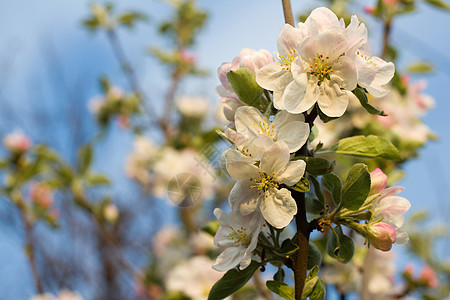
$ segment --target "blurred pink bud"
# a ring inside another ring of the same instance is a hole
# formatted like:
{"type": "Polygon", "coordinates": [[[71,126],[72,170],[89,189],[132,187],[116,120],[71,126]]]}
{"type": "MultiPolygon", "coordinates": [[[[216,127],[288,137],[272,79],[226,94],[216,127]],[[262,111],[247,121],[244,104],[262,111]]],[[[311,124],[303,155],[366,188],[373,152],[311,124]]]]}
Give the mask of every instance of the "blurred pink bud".
{"type": "Polygon", "coordinates": [[[47,208],[51,206],[53,202],[53,195],[52,190],[48,185],[44,184],[37,184],[33,186],[32,185],[30,195],[32,203],[33,202],[39,206],[43,208],[47,208]]]}
{"type": "Polygon", "coordinates": [[[370,173],[371,179],[371,188],[369,196],[370,195],[377,194],[384,190],[386,186],[388,177],[386,174],[384,174],[382,170],[378,168],[377,168],[370,173]]]}
{"type": "Polygon", "coordinates": [[[403,273],[406,275],[412,276],[414,271],[414,265],[410,264],[407,264],[404,269],[403,273]]]}
{"type": "Polygon", "coordinates": [[[438,279],[437,279],[435,271],[430,267],[428,266],[424,266],[421,271],[420,280],[426,282],[427,286],[431,288],[436,288],[438,285],[438,279]]]}
{"type": "Polygon", "coordinates": [[[386,5],[395,5],[397,1],[398,0],[383,0],[383,3],[386,5]]]}
{"type": "Polygon", "coordinates": [[[372,246],[380,250],[384,251],[388,251],[392,248],[392,244],[395,243],[396,235],[395,231],[393,227],[385,223],[377,223],[373,225],[368,227],[368,233],[367,237],[372,246]]]}
{"type": "Polygon", "coordinates": [[[370,5],[366,5],[365,7],[364,5],[364,12],[368,14],[373,14],[375,10],[374,6],[370,5]]]}
{"type": "Polygon", "coordinates": [[[50,211],[50,215],[51,219],[55,221],[59,219],[60,215],[60,213],[56,208],[52,208],[50,211]]]}
{"type": "Polygon", "coordinates": [[[405,74],[401,76],[401,80],[404,84],[408,84],[411,80],[411,76],[409,74],[405,74]]]}
{"type": "Polygon", "coordinates": [[[118,123],[120,127],[120,128],[124,129],[128,129],[130,126],[130,122],[128,117],[123,115],[119,115],[117,118],[118,123]]]}
{"type": "Polygon", "coordinates": [[[11,133],[4,137],[3,142],[5,146],[9,151],[19,153],[27,151],[31,146],[31,142],[29,138],[21,132],[20,131],[16,131],[12,133],[11,133]]]}
{"type": "Polygon", "coordinates": [[[180,55],[181,61],[190,64],[195,64],[197,60],[195,54],[189,50],[183,49],[180,51],[180,55]]]}

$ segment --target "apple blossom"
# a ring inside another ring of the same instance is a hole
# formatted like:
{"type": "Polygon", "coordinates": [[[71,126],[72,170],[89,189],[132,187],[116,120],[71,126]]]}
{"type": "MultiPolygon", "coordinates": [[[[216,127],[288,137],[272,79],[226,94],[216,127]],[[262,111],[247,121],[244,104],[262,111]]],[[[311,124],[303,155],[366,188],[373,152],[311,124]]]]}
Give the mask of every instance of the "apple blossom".
{"type": "Polygon", "coordinates": [[[262,231],[264,220],[259,212],[254,212],[244,216],[237,211],[233,211],[229,214],[218,208],[215,208],[214,213],[220,225],[214,239],[215,245],[226,249],[218,256],[213,268],[219,271],[226,271],[235,267],[239,264],[240,268],[244,269],[251,263],[253,250],[256,248],[258,240],[258,234],[262,231]]]}
{"type": "Polygon", "coordinates": [[[31,140],[24,134],[20,131],[15,131],[3,137],[3,143],[4,145],[9,151],[17,153],[21,153],[27,151],[31,146],[31,140]]]}
{"type": "Polygon", "coordinates": [[[395,244],[400,245],[405,245],[409,239],[407,233],[400,229],[403,224],[404,220],[402,215],[410,208],[411,204],[407,199],[395,195],[401,192],[405,188],[397,186],[383,189],[380,193],[380,196],[374,199],[371,204],[370,210],[372,214],[371,218],[369,221],[369,226],[380,221],[389,225],[395,230],[395,244]]]}
{"type": "Polygon", "coordinates": [[[198,97],[180,97],[176,102],[176,106],[182,115],[190,118],[201,119],[207,114],[209,107],[209,103],[206,98],[198,97]]]}
{"type": "Polygon", "coordinates": [[[385,252],[378,250],[370,246],[361,269],[363,276],[362,287],[360,293],[362,299],[372,299],[376,300],[387,299],[391,299],[388,296],[395,293],[394,287],[395,267],[393,260],[394,256],[393,251],[385,252]]]}
{"type": "Polygon", "coordinates": [[[166,287],[169,292],[181,292],[186,296],[190,297],[193,300],[206,300],[208,296],[209,291],[215,282],[221,278],[222,274],[212,269],[211,266],[213,263],[207,256],[195,256],[174,267],[169,273],[166,280],[166,287]]]}
{"type": "Polygon", "coordinates": [[[229,198],[232,209],[235,208],[239,210],[241,214],[246,215],[250,214],[256,211],[260,211],[267,222],[276,228],[282,228],[288,225],[297,211],[297,206],[288,189],[284,188],[280,188],[280,184],[285,184],[289,186],[295,185],[302,177],[305,171],[306,165],[303,160],[289,161],[290,156],[288,147],[285,142],[276,143],[270,148],[264,152],[258,166],[254,164],[255,162],[234,149],[229,149],[225,152],[234,152],[234,155],[223,155],[227,158],[233,157],[226,162],[226,167],[228,172],[233,179],[237,181],[232,190],[229,198]]]}
{"type": "Polygon", "coordinates": [[[257,109],[249,106],[244,107],[241,107],[236,110],[235,120],[236,132],[244,137],[248,141],[251,143],[257,136],[265,135],[275,142],[285,142],[288,146],[290,152],[293,153],[300,149],[306,142],[309,136],[309,125],[305,123],[303,115],[295,115],[291,114],[286,111],[281,111],[276,114],[272,122],[257,109]]]}
{"type": "Polygon", "coordinates": [[[111,223],[115,223],[117,220],[119,216],[119,210],[116,205],[113,204],[113,203],[109,203],[103,207],[103,215],[106,220],[111,223]]]}
{"type": "Polygon", "coordinates": [[[431,288],[435,288],[438,286],[439,282],[435,271],[429,266],[424,266],[421,271],[420,278],[421,281],[425,282],[426,285],[431,288]]]}
{"type": "Polygon", "coordinates": [[[241,101],[239,100],[227,78],[227,73],[232,70],[236,70],[240,68],[247,68],[255,73],[261,68],[266,65],[273,62],[274,60],[269,51],[264,49],[256,50],[247,48],[243,48],[240,53],[240,56],[234,58],[231,63],[223,63],[218,70],[218,75],[221,85],[216,88],[216,92],[222,97],[221,100],[224,117],[230,122],[234,122],[234,115],[238,107],[246,105],[241,101]]]}

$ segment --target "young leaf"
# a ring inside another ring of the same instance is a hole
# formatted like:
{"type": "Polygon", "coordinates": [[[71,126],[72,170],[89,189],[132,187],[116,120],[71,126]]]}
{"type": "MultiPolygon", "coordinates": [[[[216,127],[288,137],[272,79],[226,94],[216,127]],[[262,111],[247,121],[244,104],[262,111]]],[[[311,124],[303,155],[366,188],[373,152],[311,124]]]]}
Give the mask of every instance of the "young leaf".
{"type": "Polygon", "coordinates": [[[310,184],[307,178],[303,177],[301,179],[296,185],[292,186],[288,186],[289,189],[304,193],[309,191],[310,189],[310,184]]]}
{"type": "Polygon", "coordinates": [[[312,293],[312,292],[315,286],[319,279],[318,274],[318,272],[319,270],[317,265],[312,268],[311,269],[307,276],[306,280],[305,281],[305,285],[303,289],[302,297],[300,298],[305,299],[312,293]]]}
{"type": "Polygon", "coordinates": [[[361,163],[358,163],[353,166],[348,173],[347,178],[343,185],[342,190],[342,207],[346,208],[353,211],[358,210],[367,198],[369,194],[371,185],[371,181],[370,174],[366,165],[361,163]]]}
{"type": "Polygon", "coordinates": [[[370,135],[368,136],[356,136],[342,139],[328,150],[324,151],[317,152],[317,154],[334,153],[345,155],[374,158],[378,158],[390,160],[398,161],[402,160],[400,153],[396,147],[387,139],[379,136],[370,135]]]}
{"type": "Polygon", "coordinates": [[[323,206],[325,199],[323,194],[321,190],[321,187],[319,183],[315,177],[313,176],[308,176],[309,180],[313,183],[315,193],[318,198],[318,199],[322,205],[323,206]]]}
{"type": "Polygon", "coordinates": [[[90,144],[87,144],[79,149],[78,156],[78,171],[82,174],[83,174],[89,169],[92,159],[93,153],[92,148],[90,144]]]}
{"type": "Polygon", "coordinates": [[[427,62],[416,62],[416,63],[409,65],[407,71],[408,69],[408,73],[428,73],[433,72],[433,66],[431,63],[427,62]]]}
{"type": "Polygon", "coordinates": [[[373,115],[387,116],[387,115],[384,111],[380,110],[377,109],[369,104],[367,96],[365,92],[362,88],[358,87],[352,91],[355,96],[356,96],[363,107],[364,109],[365,107],[366,111],[373,115]]]}
{"type": "Polygon", "coordinates": [[[336,163],[323,158],[310,157],[306,157],[302,156],[297,158],[304,160],[306,163],[306,171],[310,174],[314,176],[318,176],[330,173],[334,168],[335,164],[336,163]]]}
{"type": "Polygon", "coordinates": [[[434,6],[438,8],[439,8],[443,9],[448,10],[450,9],[449,5],[445,2],[441,0],[425,0],[425,1],[434,6]]]}
{"type": "Polygon", "coordinates": [[[110,185],[110,180],[104,175],[95,173],[91,173],[86,176],[86,181],[90,184],[94,186],[103,185],[110,185]]]}
{"type": "Polygon", "coordinates": [[[291,300],[295,300],[294,290],[289,286],[286,284],[282,282],[276,281],[267,281],[266,284],[269,290],[270,290],[279,296],[284,299],[291,300]]]}
{"type": "Polygon", "coordinates": [[[342,263],[348,263],[352,259],[354,252],[354,245],[353,240],[349,237],[343,234],[341,227],[337,227],[333,230],[333,233],[329,235],[327,242],[326,248],[327,252],[330,256],[335,258],[342,263]]]}
{"type": "Polygon", "coordinates": [[[230,71],[227,73],[227,77],[234,91],[241,101],[251,106],[259,107],[263,90],[255,81],[256,75],[247,68],[241,68],[234,71],[230,71]]]}
{"type": "Polygon", "coordinates": [[[248,282],[255,272],[261,265],[253,260],[250,265],[246,269],[242,270],[233,269],[228,271],[219,281],[215,283],[210,292],[208,296],[208,300],[219,300],[224,299],[237,291],[241,288],[248,282]]]}
{"type": "Polygon", "coordinates": [[[217,220],[212,220],[208,222],[207,222],[205,226],[202,227],[202,230],[207,233],[214,237],[216,233],[220,226],[220,225],[217,220]]]}
{"type": "Polygon", "coordinates": [[[318,279],[316,283],[313,288],[312,292],[309,295],[309,299],[312,300],[321,300],[325,299],[326,293],[326,286],[324,281],[318,277],[317,276],[318,279]]]}
{"type": "Polygon", "coordinates": [[[120,24],[122,24],[130,28],[134,26],[137,20],[138,21],[147,21],[148,19],[146,15],[139,12],[126,12],[122,14],[117,18],[117,22],[120,24]]]}
{"type": "Polygon", "coordinates": [[[336,175],[332,173],[324,175],[323,175],[321,180],[322,184],[331,194],[333,198],[335,204],[338,205],[341,201],[342,195],[342,182],[340,178],[336,175]]]}
{"type": "Polygon", "coordinates": [[[322,255],[321,253],[315,244],[311,242],[309,242],[308,258],[307,265],[307,269],[310,269],[314,267],[314,266],[318,266],[321,265],[322,259],[322,255]]]}

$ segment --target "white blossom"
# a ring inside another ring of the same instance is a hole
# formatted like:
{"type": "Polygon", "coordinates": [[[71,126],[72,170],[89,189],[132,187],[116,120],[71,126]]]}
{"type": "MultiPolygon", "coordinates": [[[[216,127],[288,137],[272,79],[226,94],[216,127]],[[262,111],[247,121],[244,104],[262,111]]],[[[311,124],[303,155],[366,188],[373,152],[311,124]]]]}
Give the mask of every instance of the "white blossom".
{"type": "Polygon", "coordinates": [[[191,118],[202,119],[208,113],[209,107],[209,102],[206,98],[200,97],[181,97],[176,101],[176,105],[181,114],[187,117],[191,118]]]}
{"type": "Polygon", "coordinates": [[[289,149],[286,143],[281,142],[279,143],[274,143],[273,146],[264,152],[258,165],[251,159],[241,154],[238,150],[228,149],[224,155],[226,159],[226,167],[228,172],[233,179],[237,181],[230,194],[230,202],[232,209],[235,207],[244,215],[250,214],[256,211],[260,211],[267,222],[277,228],[282,228],[288,225],[297,211],[297,206],[288,189],[284,188],[280,188],[279,184],[285,184],[289,186],[295,185],[303,176],[306,166],[304,160],[289,161],[290,157],[289,149]]]}

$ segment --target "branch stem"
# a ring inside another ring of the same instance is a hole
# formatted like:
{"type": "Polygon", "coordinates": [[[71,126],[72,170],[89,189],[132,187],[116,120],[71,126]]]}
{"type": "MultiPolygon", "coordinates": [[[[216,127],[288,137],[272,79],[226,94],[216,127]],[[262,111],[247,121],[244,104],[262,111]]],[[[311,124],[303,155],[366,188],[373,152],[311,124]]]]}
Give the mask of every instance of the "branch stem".
{"type": "Polygon", "coordinates": [[[282,0],[283,11],[285,20],[285,23],[295,27],[294,17],[293,14],[290,0],[282,0]]]}

